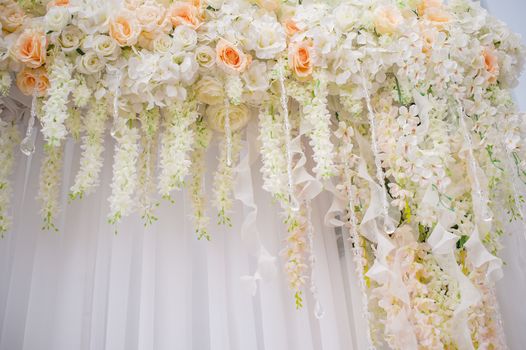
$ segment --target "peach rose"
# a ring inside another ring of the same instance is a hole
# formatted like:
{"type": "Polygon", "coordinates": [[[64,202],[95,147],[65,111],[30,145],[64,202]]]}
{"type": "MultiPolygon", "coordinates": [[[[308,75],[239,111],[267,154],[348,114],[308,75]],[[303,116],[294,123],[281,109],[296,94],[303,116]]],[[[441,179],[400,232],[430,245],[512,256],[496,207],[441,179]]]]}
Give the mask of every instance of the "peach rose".
{"type": "Polygon", "coordinates": [[[434,22],[434,24],[439,26],[443,24],[448,23],[450,20],[450,15],[445,9],[437,7],[433,7],[426,10],[424,17],[425,18],[432,22],[434,22]]]}
{"type": "Polygon", "coordinates": [[[493,50],[489,48],[485,48],[482,54],[484,61],[486,71],[489,73],[489,77],[488,81],[492,84],[496,82],[498,76],[500,71],[500,68],[498,63],[498,59],[493,50]]]}
{"type": "Polygon", "coordinates": [[[236,48],[233,44],[224,39],[220,39],[216,46],[216,60],[219,66],[229,73],[240,73],[244,71],[248,66],[251,62],[251,56],[245,54],[240,50],[236,48]]]}
{"type": "Polygon", "coordinates": [[[442,0],[422,0],[418,3],[417,8],[417,12],[419,16],[424,16],[428,9],[433,8],[442,8],[443,5],[442,0]]]}
{"type": "Polygon", "coordinates": [[[289,65],[299,79],[304,79],[308,78],[311,75],[313,70],[312,53],[312,43],[308,41],[301,41],[303,42],[292,43],[289,47],[288,57],[289,65]]]}
{"type": "Polygon", "coordinates": [[[122,13],[116,16],[110,21],[109,28],[109,32],[111,37],[121,46],[130,46],[134,45],[137,41],[140,34],[140,26],[132,12],[127,11],[123,11],[122,13]]]}
{"type": "Polygon", "coordinates": [[[35,29],[26,29],[18,38],[13,48],[15,58],[30,68],[37,68],[44,64],[46,56],[47,42],[46,35],[42,31],[35,29]]]}
{"type": "Polygon", "coordinates": [[[17,75],[16,82],[18,87],[23,94],[29,96],[35,93],[39,96],[44,96],[49,86],[49,82],[46,70],[43,66],[36,69],[33,69],[25,67],[17,75]]]}
{"type": "Polygon", "coordinates": [[[25,18],[25,14],[23,10],[19,6],[15,4],[12,4],[4,6],[0,6],[0,21],[2,29],[8,32],[14,32],[22,25],[25,18]]]}
{"type": "Polygon", "coordinates": [[[299,32],[300,30],[296,23],[292,18],[289,18],[284,21],[284,26],[286,34],[290,37],[299,32]]]}
{"type": "Polygon", "coordinates": [[[200,20],[198,7],[197,7],[191,3],[176,1],[172,5],[168,10],[167,16],[171,22],[174,27],[181,25],[187,25],[193,28],[193,29],[197,29],[201,23],[200,20]]]}
{"type": "Polygon", "coordinates": [[[46,6],[47,10],[51,9],[50,8],[58,6],[59,7],[63,7],[71,5],[69,0],[51,0],[46,6]]]}
{"type": "Polygon", "coordinates": [[[399,26],[404,20],[399,9],[395,6],[391,5],[386,5],[384,6],[378,7],[374,13],[374,24],[376,31],[380,34],[391,34],[397,31],[399,26]]]}

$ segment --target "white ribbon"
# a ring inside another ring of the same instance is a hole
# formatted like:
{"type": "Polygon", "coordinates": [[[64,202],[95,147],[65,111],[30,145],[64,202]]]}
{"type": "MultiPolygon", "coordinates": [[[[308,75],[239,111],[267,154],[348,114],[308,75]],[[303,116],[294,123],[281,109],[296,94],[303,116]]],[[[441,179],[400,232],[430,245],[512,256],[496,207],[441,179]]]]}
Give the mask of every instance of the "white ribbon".
{"type": "Polygon", "coordinates": [[[244,243],[246,244],[251,255],[257,257],[257,267],[254,274],[240,277],[248,291],[254,296],[257,291],[257,281],[264,279],[271,279],[275,276],[277,271],[276,264],[276,257],[269,253],[260,240],[260,236],[256,221],[258,209],[254,199],[251,167],[255,162],[259,156],[256,142],[257,138],[257,124],[253,122],[248,124],[246,131],[247,137],[246,150],[242,155],[239,163],[235,169],[236,179],[235,177],[234,197],[242,202],[245,208],[248,212],[246,215],[241,227],[241,236],[244,243]]]}

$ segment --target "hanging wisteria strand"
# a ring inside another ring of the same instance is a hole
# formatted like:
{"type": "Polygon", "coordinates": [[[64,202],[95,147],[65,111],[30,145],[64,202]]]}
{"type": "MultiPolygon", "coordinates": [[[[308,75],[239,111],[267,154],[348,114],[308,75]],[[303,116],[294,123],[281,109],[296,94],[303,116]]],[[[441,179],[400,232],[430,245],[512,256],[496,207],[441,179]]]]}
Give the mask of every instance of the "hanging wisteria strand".
{"type": "Polygon", "coordinates": [[[156,167],[158,139],[157,137],[161,118],[159,108],[152,108],[143,112],[139,116],[140,128],[141,130],[140,143],[142,151],[139,156],[138,163],[138,179],[137,198],[139,206],[139,212],[144,222],[145,226],[153,223],[157,218],[154,214],[154,210],[158,204],[154,197],[156,190],[155,178],[154,176],[156,167]]]}
{"type": "Polygon", "coordinates": [[[200,117],[194,126],[195,138],[195,147],[191,157],[192,161],[191,174],[191,180],[189,189],[191,201],[193,209],[193,216],[195,231],[198,239],[204,239],[209,240],[211,239],[208,228],[209,218],[206,214],[206,200],[204,184],[206,152],[211,140],[211,131],[207,128],[206,121],[201,118],[200,117]]]}
{"type": "Polygon", "coordinates": [[[197,106],[195,100],[181,102],[177,101],[163,111],[163,131],[161,139],[160,162],[160,170],[158,186],[159,192],[163,198],[170,198],[171,192],[183,188],[185,177],[189,174],[191,165],[190,155],[194,142],[194,132],[191,127],[197,118],[197,106]]]}
{"type": "Polygon", "coordinates": [[[17,124],[4,122],[0,119],[0,164],[3,164],[0,168],[0,237],[2,237],[9,231],[11,224],[10,205],[12,192],[11,179],[13,170],[15,149],[20,142],[20,137],[17,124]]]}
{"type": "Polygon", "coordinates": [[[80,167],[75,179],[73,186],[71,187],[69,195],[71,199],[82,198],[85,194],[89,194],[98,186],[100,179],[100,173],[103,165],[104,139],[106,127],[106,123],[108,118],[106,99],[102,98],[98,100],[94,98],[84,120],[84,126],[85,134],[82,138],[81,148],[82,152],[80,160],[80,167]]]}
{"type": "Polygon", "coordinates": [[[59,211],[60,191],[62,180],[63,150],[63,145],[55,146],[48,144],[44,146],[44,156],[40,171],[38,198],[41,204],[41,208],[40,212],[43,223],[42,230],[49,230],[58,231],[55,221],[59,211]]]}

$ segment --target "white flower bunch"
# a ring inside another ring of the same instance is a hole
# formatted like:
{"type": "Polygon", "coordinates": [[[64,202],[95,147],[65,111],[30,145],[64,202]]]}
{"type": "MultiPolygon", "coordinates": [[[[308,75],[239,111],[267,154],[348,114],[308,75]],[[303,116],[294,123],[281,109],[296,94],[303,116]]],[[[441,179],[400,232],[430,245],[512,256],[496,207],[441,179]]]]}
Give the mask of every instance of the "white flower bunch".
{"type": "Polygon", "coordinates": [[[68,116],[68,98],[74,87],[74,81],[72,78],[73,66],[65,55],[60,54],[55,57],[49,76],[50,86],[48,93],[48,97],[45,101],[43,107],[43,114],[41,118],[42,126],[42,132],[47,143],[53,146],[59,146],[62,140],[66,138],[67,131],[64,123],[68,116]]]}
{"type": "Polygon", "coordinates": [[[80,166],[73,185],[70,190],[70,199],[81,198],[86,194],[89,194],[98,186],[100,173],[103,163],[104,139],[108,115],[106,99],[97,100],[93,98],[84,123],[85,134],[82,138],[80,166]]]}
{"type": "Polygon", "coordinates": [[[160,162],[160,170],[158,187],[160,195],[169,199],[171,191],[181,189],[184,184],[185,177],[189,174],[191,165],[190,153],[194,144],[194,132],[190,126],[197,120],[197,108],[196,101],[189,101],[176,103],[164,111],[164,132],[161,139],[160,162]]]}
{"type": "Polygon", "coordinates": [[[112,133],[116,141],[113,166],[113,176],[111,186],[112,191],[109,199],[110,207],[110,212],[108,216],[109,223],[117,224],[121,219],[134,211],[136,207],[133,197],[138,183],[137,172],[137,162],[139,155],[139,133],[138,128],[133,126],[133,119],[120,116],[116,121],[115,119],[112,133]]]}
{"type": "Polygon", "coordinates": [[[0,169],[0,237],[2,237],[9,231],[11,223],[11,218],[9,212],[9,208],[10,198],[12,194],[12,190],[10,180],[13,170],[15,146],[20,142],[20,137],[17,126],[11,123],[4,122],[0,120],[0,162],[2,166],[0,169]]]}

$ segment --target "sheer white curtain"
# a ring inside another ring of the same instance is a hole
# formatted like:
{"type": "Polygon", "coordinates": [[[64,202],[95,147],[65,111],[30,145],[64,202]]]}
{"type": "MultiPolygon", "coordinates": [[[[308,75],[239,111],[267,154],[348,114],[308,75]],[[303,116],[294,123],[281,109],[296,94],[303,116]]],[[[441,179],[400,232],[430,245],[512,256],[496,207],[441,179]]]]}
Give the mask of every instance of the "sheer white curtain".
{"type": "MultiPolygon", "coordinates": [[[[175,204],[162,203],[158,211],[159,221],[146,229],[138,215],[125,219],[116,229],[106,223],[112,155],[111,138],[107,140],[106,158],[99,190],[80,201],[68,203],[67,193],[78,167],[80,148],[70,140],[65,147],[65,165],[63,171],[62,212],[57,221],[58,233],[42,231],[37,195],[39,170],[42,157],[42,144],[39,136],[36,153],[30,159],[19,153],[14,178],[13,228],[0,243],[0,350],[42,350],[199,349],[227,350],[232,349],[311,350],[364,349],[360,306],[357,286],[353,282],[353,268],[341,232],[322,227],[323,215],[330,204],[328,198],[322,197],[314,202],[315,246],[316,261],[315,279],[319,292],[319,300],[325,312],[321,320],[315,317],[312,296],[306,291],[304,309],[296,310],[283,272],[280,256],[285,232],[276,206],[262,189],[258,171],[252,171],[254,197],[258,205],[257,225],[264,247],[276,258],[277,274],[260,282],[255,297],[240,277],[255,273],[256,261],[240,236],[240,228],[247,212],[241,203],[237,201],[231,230],[211,225],[212,242],[196,240],[190,217],[191,213],[186,193],[177,194],[175,204]]],[[[209,154],[209,170],[215,168],[215,154],[209,154]]],[[[207,182],[209,188],[212,179],[209,175],[207,182]]]]}

